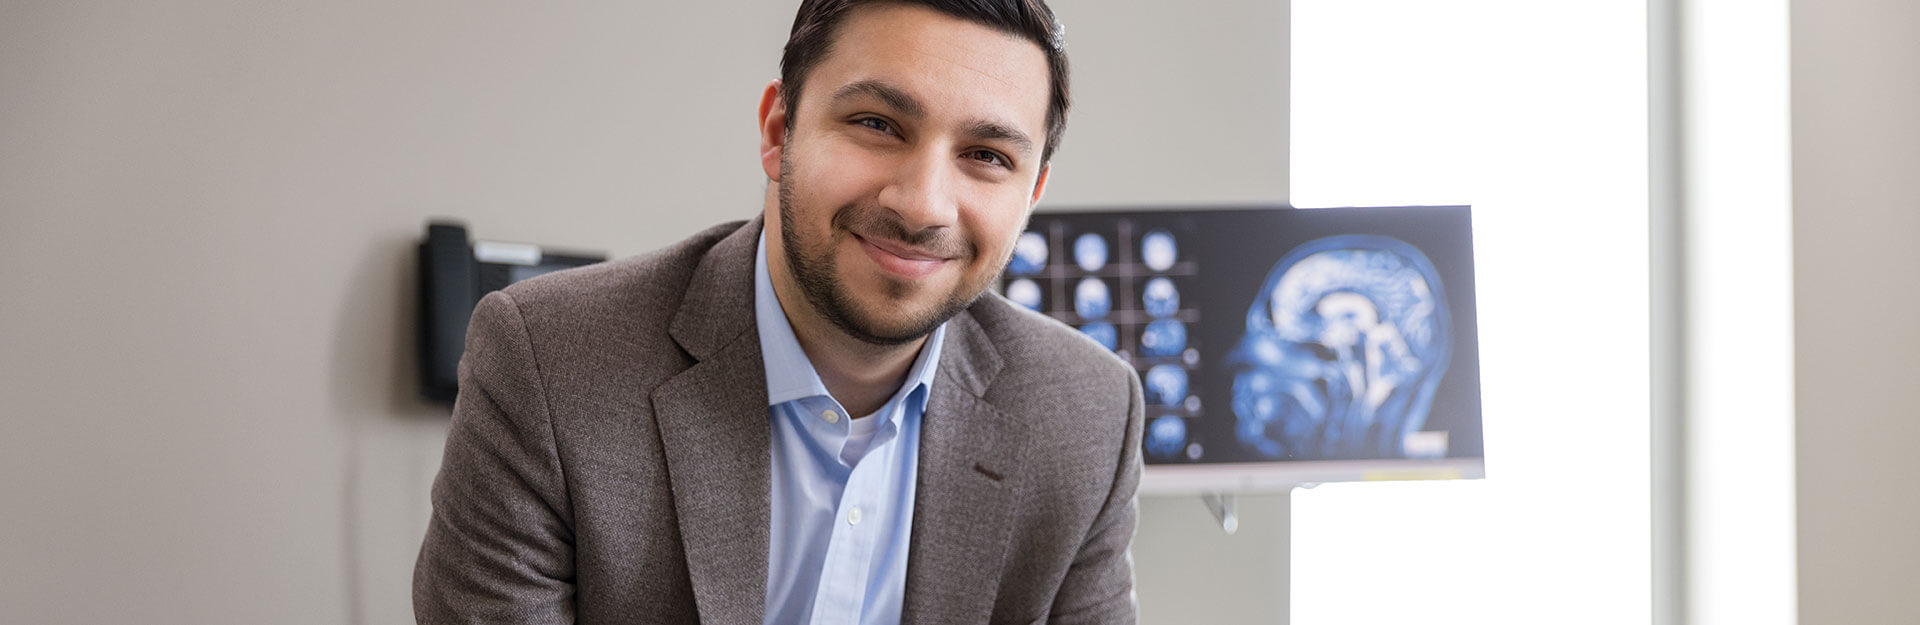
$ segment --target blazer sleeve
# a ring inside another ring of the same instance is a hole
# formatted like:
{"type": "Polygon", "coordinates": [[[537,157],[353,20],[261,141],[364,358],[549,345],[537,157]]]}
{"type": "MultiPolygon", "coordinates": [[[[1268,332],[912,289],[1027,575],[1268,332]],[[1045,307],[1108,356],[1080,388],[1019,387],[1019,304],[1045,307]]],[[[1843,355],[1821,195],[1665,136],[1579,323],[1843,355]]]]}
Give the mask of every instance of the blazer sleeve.
{"type": "Polygon", "coordinates": [[[571,509],[535,352],[521,312],[510,295],[497,291],[482,298],[471,319],[459,372],[460,385],[440,471],[432,487],[432,517],[414,570],[413,597],[418,623],[572,623],[574,562],[571,509]]]}
{"type": "Polygon", "coordinates": [[[1141,381],[1129,369],[1126,374],[1129,402],[1123,439],[1110,492],[1068,571],[1050,610],[1048,622],[1062,625],[1085,624],[1132,624],[1137,619],[1130,545],[1135,534],[1138,514],[1137,494],[1143,463],[1141,455],[1144,415],[1141,381]]]}

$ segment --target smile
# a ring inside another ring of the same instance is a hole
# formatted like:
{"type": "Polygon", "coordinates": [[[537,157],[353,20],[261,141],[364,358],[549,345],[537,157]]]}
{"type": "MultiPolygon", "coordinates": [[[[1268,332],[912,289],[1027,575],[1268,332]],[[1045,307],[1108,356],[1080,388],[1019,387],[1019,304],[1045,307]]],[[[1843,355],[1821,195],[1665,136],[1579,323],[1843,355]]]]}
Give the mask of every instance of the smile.
{"type": "Polygon", "coordinates": [[[873,240],[854,235],[867,255],[880,267],[887,272],[905,279],[921,279],[935,272],[950,260],[916,251],[911,248],[891,241],[873,240]]]}

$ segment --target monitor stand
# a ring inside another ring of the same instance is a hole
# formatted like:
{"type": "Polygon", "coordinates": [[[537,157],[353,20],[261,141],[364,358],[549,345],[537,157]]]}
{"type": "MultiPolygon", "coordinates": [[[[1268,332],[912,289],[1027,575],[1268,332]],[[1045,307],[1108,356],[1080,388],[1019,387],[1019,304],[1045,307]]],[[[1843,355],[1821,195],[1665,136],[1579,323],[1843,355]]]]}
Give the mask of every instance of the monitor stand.
{"type": "Polygon", "coordinates": [[[1140,530],[1132,546],[1141,625],[1173,625],[1185,623],[1242,623],[1268,625],[1284,625],[1289,620],[1291,490],[1261,493],[1141,496],[1140,501],[1140,530]]]}

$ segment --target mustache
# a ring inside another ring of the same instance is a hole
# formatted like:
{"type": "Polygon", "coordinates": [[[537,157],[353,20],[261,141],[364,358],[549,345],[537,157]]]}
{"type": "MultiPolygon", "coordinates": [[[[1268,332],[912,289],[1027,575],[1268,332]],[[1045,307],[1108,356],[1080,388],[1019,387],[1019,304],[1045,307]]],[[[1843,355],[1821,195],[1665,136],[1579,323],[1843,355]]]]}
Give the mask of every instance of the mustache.
{"type": "Polygon", "coordinates": [[[867,239],[879,239],[901,243],[919,253],[939,258],[954,259],[971,258],[976,252],[975,247],[951,227],[936,226],[914,231],[908,229],[903,221],[893,211],[875,206],[858,204],[845,207],[836,213],[831,221],[834,227],[867,239]]]}

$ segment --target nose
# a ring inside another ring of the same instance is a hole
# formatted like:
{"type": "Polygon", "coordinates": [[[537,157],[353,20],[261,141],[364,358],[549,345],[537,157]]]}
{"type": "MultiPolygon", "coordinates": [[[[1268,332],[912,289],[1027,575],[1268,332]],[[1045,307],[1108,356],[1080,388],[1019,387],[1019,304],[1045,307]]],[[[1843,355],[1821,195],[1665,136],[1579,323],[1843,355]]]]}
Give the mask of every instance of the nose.
{"type": "Polygon", "coordinates": [[[946,157],[944,148],[929,146],[929,149],[917,149],[897,163],[892,176],[877,198],[880,205],[896,213],[908,231],[917,234],[955,225],[959,210],[954,184],[953,159],[946,157]]]}

